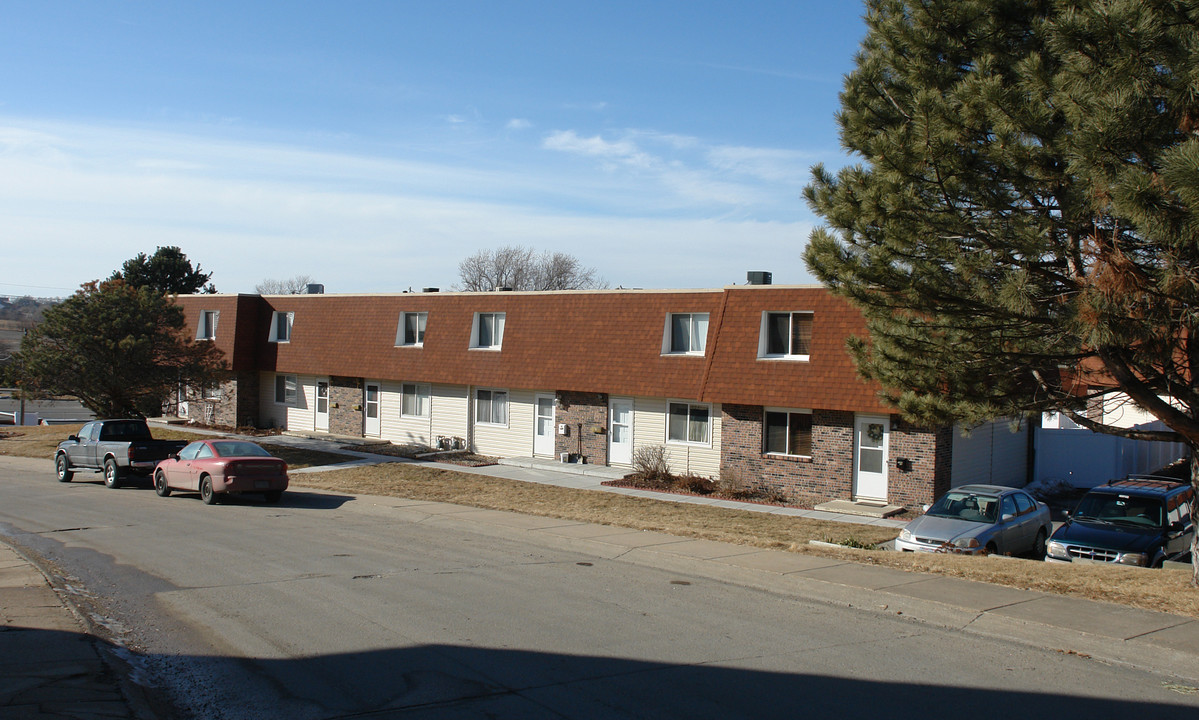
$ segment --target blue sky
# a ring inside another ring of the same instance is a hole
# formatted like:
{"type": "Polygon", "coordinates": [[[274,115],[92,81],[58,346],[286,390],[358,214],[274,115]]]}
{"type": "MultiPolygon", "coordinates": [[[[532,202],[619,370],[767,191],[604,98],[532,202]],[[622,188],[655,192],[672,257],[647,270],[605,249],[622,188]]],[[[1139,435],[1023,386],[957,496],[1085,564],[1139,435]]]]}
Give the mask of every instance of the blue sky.
{"type": "Polygon", "coordinates": [[[777,283],[810,283],[800,254],[816,219],[800,197],[812,164],[844,165],[834,116],[842,80],[864,33],[860,3],[826,1],[682,2],[307,2],[202,2],[9,0],[0,23],[0,295],[60,296],[113,271],[129,256],[176,244],[207,271],[220,292],[251,292],[261,280],[309,275],[332,292],[393,292],[428,286],[453,287],[461,257],[511,243],[574,254],[615,287],[688,288],[742,283],[748,270],[769,270],[777,283]]]}

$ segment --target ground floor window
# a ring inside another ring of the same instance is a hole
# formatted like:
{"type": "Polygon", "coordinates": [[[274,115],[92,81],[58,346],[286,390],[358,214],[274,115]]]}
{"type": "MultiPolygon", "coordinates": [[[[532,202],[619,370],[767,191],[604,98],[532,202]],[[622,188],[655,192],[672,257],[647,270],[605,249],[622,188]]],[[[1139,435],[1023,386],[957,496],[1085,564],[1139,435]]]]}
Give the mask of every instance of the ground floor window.
{"type": "Polygon", "coordinates": [[[812,443],[812,413],[804,412],[767,410],[765,414],[764,451],[768,453],[801,456],[810,456],[812,443]]]}
{"type": "Polygon", "coordinates": [[[711,410],[709,405],[683,402],[671,402],[668,407],[667,440],[673,442],[708,444],[710,440],[711,410]]]}
{"type": "Polygon", "coordinates": [[[405,417],[429,417],[430,386],[426,384],[410,383],[404,383],[402,387],[401,408],[401,415],[405,417]]]}
{"type": "Polygon", "coordinates": [[[486,424],[507,425],[508,392],[503,390],[487,390],[481,389],[476,391],[476,422],[486,424]]]}
{"type": "Polygon", "coordinates": [[[294,405],[297,399],[298,381],[296,375],[276,375],[275,380],[275,402],[281,404],[294,405]]]}

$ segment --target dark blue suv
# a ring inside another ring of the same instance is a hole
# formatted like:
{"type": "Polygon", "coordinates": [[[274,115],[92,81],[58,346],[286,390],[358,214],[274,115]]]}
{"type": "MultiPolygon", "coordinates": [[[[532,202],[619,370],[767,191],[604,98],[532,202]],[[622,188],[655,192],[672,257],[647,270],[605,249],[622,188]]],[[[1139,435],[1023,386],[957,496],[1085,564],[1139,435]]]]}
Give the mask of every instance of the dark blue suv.
{"type": "Polygon", "coordinates": [[[1046,561],[1055,562],[1093,561],[1147,567],[1160,567],[1165,560],[1182,560],[1189,554],[1194,530],[1191,514],[1191,506],[1194,493],[1190,485],[1169,479],[1146,476],[1133,476],[1123,480],[1115,480],[1087,491],[1063,525],[1054,532],[1047,544],[1046,561]]]}

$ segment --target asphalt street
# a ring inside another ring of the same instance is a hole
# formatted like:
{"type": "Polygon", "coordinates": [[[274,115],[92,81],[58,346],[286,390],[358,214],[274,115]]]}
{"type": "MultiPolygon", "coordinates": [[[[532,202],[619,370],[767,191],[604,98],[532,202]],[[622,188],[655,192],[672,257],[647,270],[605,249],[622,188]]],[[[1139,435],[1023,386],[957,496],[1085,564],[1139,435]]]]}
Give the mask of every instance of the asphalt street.
{"type": "Polygon", "coordinates": [[[1191,717],[1196,709],[1193,622],[1082,602],[1060,608],[1053,598],[911,574],[604,526],[398,499],[296,491],[276,507],[251,500],[209,507],[187,494],[160,499],[149,488],[105,489],[97,482],[55,483],[47,461],[0,460],[0,524],[6,537],[57,573],[109,645],[122,650],[131,672],[201,718],[470,717],[558,718],[785,717],[811,713],[839,717],[888,717],[1049,715],[1191,717]],[[1106,616],[1103,634],[1080,632],[1069,624],[1093,619],[1106,616]]]}

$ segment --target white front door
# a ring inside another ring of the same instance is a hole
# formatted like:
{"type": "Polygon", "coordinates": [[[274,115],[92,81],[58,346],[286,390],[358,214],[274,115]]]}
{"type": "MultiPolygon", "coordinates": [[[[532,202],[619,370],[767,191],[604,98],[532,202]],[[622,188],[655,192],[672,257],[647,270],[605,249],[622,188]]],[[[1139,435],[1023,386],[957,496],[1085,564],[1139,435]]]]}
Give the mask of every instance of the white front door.
{"type": "Polygon", "coordinates": [[[631,399],[623,398],[610,398],[609,405],[609,465],[631,465],[633,450],[633,403],[631,399]]]}
{"type": "Polygon", "coordinates": [[[555,418],[554,395],[536,395],[535,400],[535,430],[533,446],[533,452],[535,456],[553,457],[555,452],[555,418]]]}
{"type": "Polygon", "coordinates": [[[854,473],[853,494],[855,499],[887,501],[887,466],[889,435],[889,418],[878,416],[858,416],[855,420],[854,447],[854,473]]]}
{"type": "Polygon", "coordinates": [[[364,389],[364,436],[377,437],[381,435],[380,407],[380,383],[366,382],[364,389]]]}
{"type": "Polygon", "coordinates": [[[329,425],[329,381],[318,381],[316,386],[315,401],[315,430],[320,431],[328,431],[329,425]]]}

